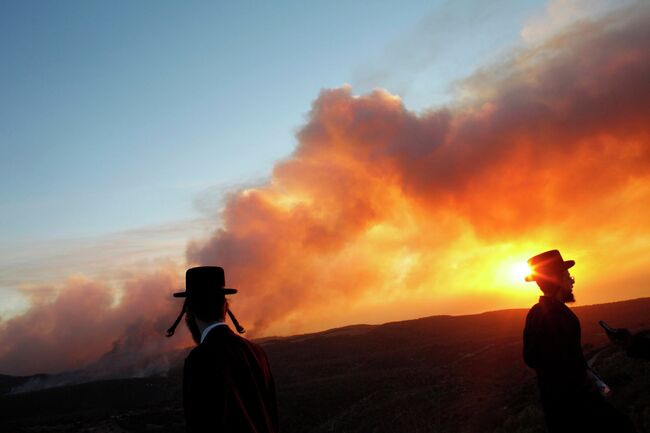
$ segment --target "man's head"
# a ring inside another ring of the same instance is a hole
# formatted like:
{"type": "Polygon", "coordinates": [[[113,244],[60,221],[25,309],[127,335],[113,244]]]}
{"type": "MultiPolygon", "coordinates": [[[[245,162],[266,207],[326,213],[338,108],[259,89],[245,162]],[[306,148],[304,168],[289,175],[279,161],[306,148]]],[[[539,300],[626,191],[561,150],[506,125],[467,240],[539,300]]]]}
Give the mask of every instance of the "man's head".
{"type": "Polygon", "coordinates": [[[207,322],[224,321],[228,306],[228,302],[223,294],[215,293],[211,293],[198,297],[191,297],[186,300],[186,313],[202,321],[207,322]]]}
{"type": "Polygon", "coordinates": [[[200,342],[199,324],[209,323],[217,321],[223,321],[228,310],[228,304],[224,295],[237,293],[237,289],[225,288],[225,276],[223,268],[212,266],[189,268],[186,272],[186,291],[174,293],[173,297],[181,297],[186,299],[183,308],[177,320],[168,332],[168,336],[173,335],[176,326],[185,312],[186,314],[186,323],[195,341],[200,342]]]}
{"type": "Polygon", "coordinates": [[[530,275],[526,277],[526,281],[535,281],[545,295],[554,297],[563,302],[574,302],[575,298],[572,289],[575,282],[574,278],[569,273],[568,269],[574,266],[575,262],[572,260],[565,261],[558,250],[551,250],[535,256],[529,259],[528,263],[532,271],[530,275]]]}
{"type": "Polygon", "coordinates": [[[204,328],[209,324],[215,322],[225,321],[226,313],[228,309],[228,303],[224,296],[222,295],[213,299],[202,299],[198,300],[190,299],[187,300],[185,321],[194,341],[200,345],[202,328],[204,328]]]}

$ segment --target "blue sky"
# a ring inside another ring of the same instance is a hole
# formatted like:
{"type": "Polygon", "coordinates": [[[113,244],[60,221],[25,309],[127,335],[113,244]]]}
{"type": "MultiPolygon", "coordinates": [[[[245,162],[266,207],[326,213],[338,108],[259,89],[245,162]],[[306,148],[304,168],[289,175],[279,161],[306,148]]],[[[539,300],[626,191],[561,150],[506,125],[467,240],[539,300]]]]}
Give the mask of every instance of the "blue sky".
{"type": "MultiPolygon", "coordinates": [[[[289,155],[295,145],[295,136],[320,89],[350,84],[355,94],[381,87],[401,96],[408,109],[422,110],[449,102],[451,84],[520,43],[521,27],[544,11],[543,1],[448,1],[384,1],[368,2],[181,2],[17,1],[0,3],[0,143],[1,152],[0,213],[0,299],[10,303],[24,274],[24,284],[36,281],[45,261],[58,272],[46,276],[91,272],[89,263],[78,260],[91,245],[114,248],[128,231],[151,235],[131,238],[182,257],[187,238],[218,225],[215,215],[224,192],[243,184],[263,182],[277,160],[289,155]]],[[[120,246],[120,254],[131,254],[133,245],[120,246]]]]}

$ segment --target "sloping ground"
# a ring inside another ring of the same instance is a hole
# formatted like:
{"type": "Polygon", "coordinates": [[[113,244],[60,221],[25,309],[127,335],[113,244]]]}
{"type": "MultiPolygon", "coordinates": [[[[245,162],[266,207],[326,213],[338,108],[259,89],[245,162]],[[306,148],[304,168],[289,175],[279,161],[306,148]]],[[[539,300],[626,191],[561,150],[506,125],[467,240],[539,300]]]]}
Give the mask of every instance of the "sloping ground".
{"type": "MultiPolygon", "coordinates": [[[[315,334],[266,340],[263,344],[269,355],[276,380],[283,433],[458,432],[544,432],[533,374],[521,361],[521,336],[526,310],[509,310],[469,316],[439,316],[375,326],[355,326],[315,334]]],[[[0,397],[0,431],[14,432],[184,432],[180,395],[181,371],[178,365],[167,377],[104,381],[0,397]]],[[[604,347],[594,365],[614,391],[613,402],[630,413],[642,432],[648,432],[650,380],[648,363],[627,358],[622,352],[610,346],[596,321],[603,319],[615,327],[650,328],[650,298],[574,308],[581,319],[586,354],[604,347]]],[[[18,379],[0,377],[0,386],[18,379]]]]}
{"type": "MultiPolygon", "coordinates": [[[[488,432],[494,430],[523,409],[520,402],[535,403],[528,411],[539,416],[534,375],[521,360],[521,335],[527,310],[509,310],[462,317],[441,316],[388,324],[370,328],[363,334],[328,337],[317,335],[297,341],[281,340],[266,346],[274,365],[280,400],[283,432],[488,432]]],[[[604,319],[614,326],[623,326],[636,329],[650,326],[650,299],[575,308],[581,319],[586,353],[608,342],[597,322],[604,319]]],[[[647,388],[629,397],[633,399],[649,392],[647,388]]],[[[614,362],[612,369],[625,368],[625,363],[614,362]]]]}
{"type": "MultiPolygon", "coordinates": [[[[610,387],[612,391],[608,399],[615,406],[627,414],[634,422],[639,433],[650,432],[650,362],[629,357],[621,350],[610,345],[591,355],[597,358],[592,366],[610,387]]],[[[543,414],[538,403],[538,396],[533,383],[522,388],[532,392],[517,392],[511,399],[510,403],[512,412],[495,433],[542,433],[546,431],[543,427],[543,414]]]]}

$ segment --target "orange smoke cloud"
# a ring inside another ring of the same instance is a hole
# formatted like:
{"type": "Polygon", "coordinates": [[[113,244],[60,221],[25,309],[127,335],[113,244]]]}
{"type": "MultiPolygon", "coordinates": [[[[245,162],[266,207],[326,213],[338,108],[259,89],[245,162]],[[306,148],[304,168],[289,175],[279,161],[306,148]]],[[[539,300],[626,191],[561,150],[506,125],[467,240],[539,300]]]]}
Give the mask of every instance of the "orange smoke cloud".
{"type": "Polygon", "coordinates": [[[230,282],[241,289],[236,308],[258,332],[291,332],[365,320],[378,321],[437,312],[463,312],[526,304],[537,296],[535,288],[504,280],[502,267],[554,246],[578,259],[577,280],[589,283],[590,291],[577,295],[584,301],[603,301],[641,295],[644,288],[638,286],[607,294],[607,284],[617,282],[594,272],[618,266],[630,274],[642,273],[638,257],[647,257],[650,231],[649,134],[650,94],[649,7],[640,5],[593,24],[585,24],[465,80],[463,90],[469,95],[454,107],[418,114],[408,111],[399,99],[381,90],[356,98],[348,88],[323,91],[315,102],[308,123],[298,134],[299,144],[291,158],[276,165],[269,184],[235,193],[224,208],[222,227],[206,242],[196,242],[187,249],[190,263],[224,265],[230,282]]]}
{"type": "MultiPolygon", "coordinates": [[[[184,342],[189,343],[187,338],[174,340],[162,338],[165,330],[178,312],[179,306],[164,295],[182,286],[175,269],[170,268],[127,281],[121,288],[121,300],[116,303],[117,290],[107,285],[82,278],[70,279],[61,290],[47,290],[43,288],[30,292],[31,307],[26,313],[0,324],[0,372],[12,374],[32,374],[38,372],[56,372],[84,367],[104,354],[111,362],[102,364],[102,374],[109,377],[112,368],[132,368],[135,364],[146,370],[148,362],[160,363],[161,359],[152,357],[168,352],[184,342]]],[[[115,371],[117,376],[125,371],[115,371]]]]}

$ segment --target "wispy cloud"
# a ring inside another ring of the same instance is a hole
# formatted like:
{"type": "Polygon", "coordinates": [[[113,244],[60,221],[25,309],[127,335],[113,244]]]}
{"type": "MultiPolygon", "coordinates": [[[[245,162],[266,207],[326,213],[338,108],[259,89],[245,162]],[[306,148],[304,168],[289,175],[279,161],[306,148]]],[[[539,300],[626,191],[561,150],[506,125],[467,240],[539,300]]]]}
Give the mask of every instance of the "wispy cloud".
{"type": "Polygon", "coordinates": [[[84,276],[113,281],[128,275],[127,270],[155,267],[157,261],[165,260],[184,261],[183,250],[188,238],[201,236],[213,223],[206,217],[102,235],[96,237],[5,243],[0,246],[0,288],[5,289],[16,289],[23,285],[33,285],[62,279],[68,276],[71,269],[83,270],[84,276]]]}
{"type": "Polygon", "coordinates": [[[529,19],[524,26],[521,32],[521,36],[526,43],[538,43],[542,42],[547,38],[563,32],[570,31],[573,26],[584,24],[585,21],[591,21],[596,20],[611,12],[624,6],[632,5],[639,2],[639,0],[619,0],[615,1],[601,0],[550,0],[546,5],[544,11],[529,19]]]}
{"type": "Polygon", "coordinates": [[[434,105],[438,106],[453,99],[453,80],[470,73],[475,67],[517,44],[503,28],[510,26],[514,29],[518,28],[520,17],[528,7],[524,2],[508,0],[498,0],[479,5],[471,0],[437,2],[428,15],[422,17],[416,25],[399,36],[372,58],[365,61],[353,72],[352,84],[355,89],[387,88],[393,94],[425,101],[428,107],[434,105]],[[414,93],[423,89],[427,92],[426,97],[419,97],[414,93]]]}

